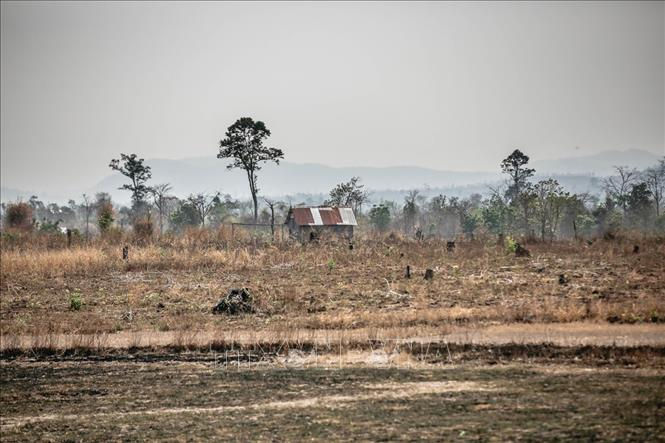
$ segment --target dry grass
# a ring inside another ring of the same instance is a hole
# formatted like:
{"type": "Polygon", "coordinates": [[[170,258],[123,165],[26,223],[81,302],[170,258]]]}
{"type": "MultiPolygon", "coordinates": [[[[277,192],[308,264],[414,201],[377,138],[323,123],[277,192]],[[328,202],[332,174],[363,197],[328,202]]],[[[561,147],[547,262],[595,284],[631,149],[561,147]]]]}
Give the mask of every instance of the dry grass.
{"type": "Polygon", "coordinates": [[[626,323],[659,322],[665,321],[665,240],[642,240],[640,254],[632,254],[634,240],[598,241],[591,245],[568,242],[529,245],[533,257],[521,260],[488,242],[460,243],[455,253],[447,253],[443,241],[419,242],[400,240],[359,240],[352,251],[344,244],[255,244],[229,242],[227,232],[192,231],[187,234],[143,246],[131,246],[129,261],[121,260],[121,243],[113,245],[102,240],[89,246],[53,249],[39,247],[3,248],[0,254],[0,332],[4,334],[49,335],[49,331],[57,333],[91,334],[124,331],[163,331],[267,329],[282,325],[296,329],[433,328],[464,324],[602,321],[626,323]],[[214,316],[210,307],[232,287],[248,287],[254,295],[257,314],[237,317],[214,316]],[[81,296],[81,310],[70,310],[70,296],[81,296]],[[435,270],[435,279],[429,282],[421,277],[427,267],[435,270]],[[403,278],[406,264],[412,266],[413,279],[403,278]],[[563,273],[566,283],[558,283],[563,273]]]}

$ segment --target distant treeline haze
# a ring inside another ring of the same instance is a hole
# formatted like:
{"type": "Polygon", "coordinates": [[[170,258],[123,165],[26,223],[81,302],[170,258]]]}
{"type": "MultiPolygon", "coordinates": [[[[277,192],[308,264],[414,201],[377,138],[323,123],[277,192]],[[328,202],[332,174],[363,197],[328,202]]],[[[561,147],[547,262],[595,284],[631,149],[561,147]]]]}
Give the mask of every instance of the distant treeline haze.
{"type": "MultiPolygon", "coordinates": [[[[641,171],[620,166],[615,167],[616,174],[604,180],[604,195],[576,194],[568,192],[554,179],[534,180],[535,169],[529,168],[529,157],[517,149],[499,165],[506,178],[502,186],[488,189],[484,195],[474,194],[467,198],[450,197],[443,195],[427,198],[417,190],[409,191],[403,201],[382,201],[371,203],[371,194],[365,190],[358,176],[331,189],[328,200],[315,202],[324,205],[352,207],[364,232],[384,233],[398,231],[408,236],[435,236],[450,239],[462,236],[470,239],[479,234],[524,236],[544,240],[593,237],[625,229],[665,234],[665,157],[651,167],[641,171]]],[[[71,199],[67,205],[43,202],[35,195],[27,201],[1,204],[3,230],[15,229],[40,233],[63,232],[68,228],[87,238],[113,230],[131,230],[142,236],[158,236],[168,232],[177,233],[192,227],[215,229],[225,223],[282,224],[290,206],[298,206],[305,202],[272,200],[260,197],[257,173],[260,161],[277,161],[284,155],[279,150],[263,147],[262,142],[269,134],[263,123],[240,119],[227,133],[227,138],[220,143],[220,159],[236,156],[235,167],[243,168],[247,161],[254,159],[248,177],[253,199],[236,201],[231,195],[200,193],[182,199],[172,196],[170,184],[150,184],[151,172],[135,154],[125,155],[111,162],[110,167],[126,176],[128,183],[122,187],[132,194],[132,206],[114,205],[109,194],[84,195],[77,201],[71,199]],[[256,140],[241,137],[238,132],[252,134],[253,125],[258,125],[256,140]],[[263,150],[261,155],[246,156],[253,149],[263,150]]]]}

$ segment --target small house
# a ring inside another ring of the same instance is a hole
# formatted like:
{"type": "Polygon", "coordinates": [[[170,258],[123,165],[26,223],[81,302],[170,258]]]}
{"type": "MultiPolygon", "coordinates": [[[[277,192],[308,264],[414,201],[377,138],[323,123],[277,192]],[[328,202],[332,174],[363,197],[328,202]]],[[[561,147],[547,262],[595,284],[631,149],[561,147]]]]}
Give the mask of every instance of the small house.
{"type": "Polygon", "coordinates": [[[290,236],[297,239],[302,242],[312,241],[322,237],[335,236],[343,238],[349,241],[353,239],[354,228],[357,224],[352,208],[324,207],[299,207],[290,209],[285,220],[285,224],[288,228],[290,236]]]}

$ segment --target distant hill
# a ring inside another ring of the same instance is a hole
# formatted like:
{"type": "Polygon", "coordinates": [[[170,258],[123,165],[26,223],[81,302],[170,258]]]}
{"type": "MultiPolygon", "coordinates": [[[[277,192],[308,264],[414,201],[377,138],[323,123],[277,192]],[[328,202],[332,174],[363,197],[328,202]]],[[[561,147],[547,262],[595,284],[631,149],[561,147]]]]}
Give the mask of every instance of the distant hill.
{"type": "Polygon", "coordinates": [[[536,160],[531,163],[531,167],[535,168],[537,172],[542,173],[590,174],[598,176],[607,176],[614,173],[614,166],[627,166],[636,168],[640,170],[655,165],[662,156],[665,156],[665,148],[661,157],[649,152],[641,150],[613,151],[607,151],[594,155],[547,160],[536,160]]]}
{"type": "MultiPolygon", "coordinates": [[[[416,167],[395,167],[383,168],[361,167],[344,167],[338,168],[317,164],[299,164],[282,161],[279,166],[274,164],[266,164],[259,173],[259,185],[262,194],[272,196],[326,193],[338,183],[349,180],[352,176],[360,176],[367,189],[389,189],[394,190],[433,187],[449,187],[475,184],[490,183],[499,179],[499,172],[455,172],[416,167]]],[[[222,161],[214,158],[192,158],[180,160],[152,159],[145,162],[152,167],[154,183],[172,183],[174,194],[182,197],[191,193],[220,191],[239,197],[249,197],[247,179],[243,171],[235,170],[227,170],[222,161]]],[[[123,182],[123,177],[115,173],[102,181],[93,189],[109,191],[119,187],[123,182]]],[[[112,191],[114,195],[123,196],[123,200],[127,198],[126,193],[112,191]]]]}
{"type": "MultiPolygon", "coordinates": [[[[316,201],[322,199],[334,185],[355,176],[360,176],[367,189],[372,192],[373,200],[401,200],[406,190],[419,189],[426,196],[441,194],[464,197],[474,193],[486,194],[490,185],[495,186],[504,180],[497,164],[497,170],[488,172],[480,171],[461,172],[409,166],[389,167],[334,167],[318,164],[302,164],[283,162],[279,165],[266,164],[259,174],[259,187],[263,195],[278,197],[292,196],[292,201],[316,201]]],[[[184,197],[191,193],[220,191],[238,198],[247,198],[249,194],[246,177],[242,171],[226,169],[224,162],[213,157],[177,159],[149,159],[145,162],[152,167],[153,175],[152,183],[171,183],[175,196],[184,197]]],[[[555,176],[570,192],[585,192],[600,193],[600,178],[612,174],[614,165],[625,165],[642,169],[656,164],[660,157],[645,151],[631,150],[627,151],[608,151],[596,155],[532,161],[531,165],[536,169],[538,177],[555,176]]],[[[38,195],[42,200],[64,203],[71,198],[78,200],[83,192],[91,194],[102,191],[111,193],[116,202],[129,202],[129,193],[117,189],[124,181],[120,173],[113,173],[89,188],[73,194],[56,189],[27,191],[2,187],[1,192],[2,201],[12,201],[19,197],[27,200],[32,195],[38,195]]]]}

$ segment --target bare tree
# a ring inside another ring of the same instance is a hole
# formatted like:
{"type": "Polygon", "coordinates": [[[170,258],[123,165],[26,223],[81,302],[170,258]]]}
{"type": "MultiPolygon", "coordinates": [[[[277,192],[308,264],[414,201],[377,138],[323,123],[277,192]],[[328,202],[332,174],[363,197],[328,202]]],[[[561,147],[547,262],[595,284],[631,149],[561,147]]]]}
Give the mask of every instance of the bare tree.
{"type": "Polygon", "coordinates": [[[80,207],[84,210],[85,224],[86,227],[85,230],[86,240],[90,239],[89,238],[89,221],[91,213],[94,207],[93,201],[86,194],[82,194],[82,203],[80,207]]]}
{"type": "Polygon", "coordinates": [[[419,210],[417,202],[418,202],[419,192],[418,190],[412,190],[407,193],[404,199],[405,203],[403,207],[404,227],[405,233],[410,233],[414,229],[416,222],[417,217],[419,210]]]}
{"type": "Polygon", "coordinates": [[[164,184],[160,184],[153,186],[150,190],[150,194],[152,195],[154,204],[158,209],[159,223],[159,233],[161,237],[163,230],[163,221],[164,215],[166,211],[168,203],[168,193],[172,188],[170,184],[166,183],[164,184]]]}
{"type": "Polygon", "coordinates": [[[648,189],[651,193],[654,200],[656,212],[656,216],[660,217],[660,209],[663,202],[665,191],[665,158],[660,159],[658,164],[654,167],[649,168],[644,172],[643,177],[648,189]]]}
{"type": "Polygon", "coordinates": [[[636,169],[625,166],[615,166],[616,175],[608,178],[604,180],[604,187],[608,195],[621,206],[622,210],[625,214],[631,187],[638,178],[638,173],[636,169]]]}
{"type": "Polygon", "coordinates": [[[220,202],[219,198],[220,194],[219,192],[213,195],[202,193],[194,195],[190,195],[187,199],[188,203],[193,207],[201,224],[202,227],[205,227],[205,220],[208,215],[212,210],[216,204],[220,202]]]}
{"type": "Polygon", "coordinates": [[[275,235],[275,209],[283,209],[287,206],[282,201],[275,201],[267,198],[263,198],[268,207],[270,211],[271,216],[270,220],[271,226],[271,234],[274,241],[275,235]]]}

